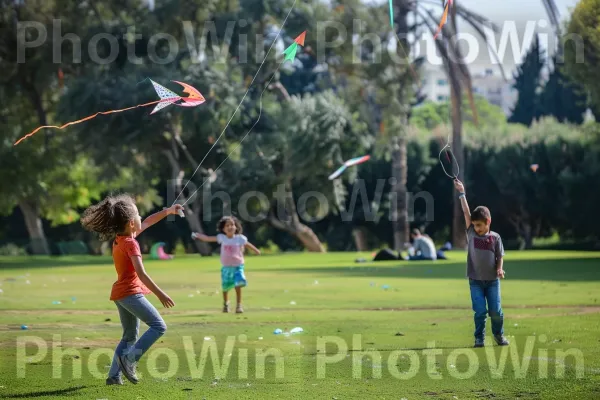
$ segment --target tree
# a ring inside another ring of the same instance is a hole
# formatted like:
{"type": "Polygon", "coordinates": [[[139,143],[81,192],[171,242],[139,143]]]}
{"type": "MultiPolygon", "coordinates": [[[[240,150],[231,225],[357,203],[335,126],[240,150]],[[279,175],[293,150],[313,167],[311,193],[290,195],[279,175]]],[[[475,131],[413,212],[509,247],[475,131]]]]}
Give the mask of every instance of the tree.
{"type": "Polygon", "coordinates": [[[531,248],[534,238],[557,232],[564,238],[597,239],[598,235],[594,227],[597,223],[593,209],[599,200],[600,192],[596,187],[587,184],[595,180],[600,172],[598,137],[587,133],[580,127],[558,122],[552,118],[543,118],[528,128],[517,125],[508,125],[508,136],[499,137],[500,131],[489,127],[483,136],[469,144],[467,182],[472,204],[483,204],[490,207],[495,231],[514,231],[522,240],[523,248],[531,248]],[[534,163],[539,166],[535,171],[529,167],[534,163]],[[489,141],[490,137],[498,137],[497,141],[489,141]]]}
{"type": "Polygon", "coordinates": [[[567,35],[563,38],[564,44],[564,60],[565,72],[573,81],[577,82],[587,90],[596,119],[600,121],[600,70],[598,66],[600,58],[600,33],[597,28],[600,17],[600,0],[580,0],[572,12],[571,18],[567,26],[567,35]]]}
{"type": "Polygon", "coordinates": [[[68,223],[77,220],[77,209],[85,206],[106,187],[98,178],[98,166],[82,154],[77,153],[70,139],[46,130],[16,147],[12,147],[15,141],[36,127],[54,122],[58,95],[61,88],[59,75],[60,65],[56,59],[57,54],[62,58],[66,52],[65,47],[60,47],[60,52],[54,53],[54,35],[37,46],[27,48],[21,55],[22,39],[30,42],[36,38],[35,28],[27,29],[20,25],[21,21],[36,21],[48,32],[53,32],[53,16],[61,14],[63,21],[73,21],[62,26],[63,30],[75,29],[81,21],[84,11],[71,2],[59,0],[51,1],[31,1],[24,2],[0,1],[0,69],[4,72],[0,78],[0,98],[4,106],[0,113],[0,126],[5,135],[4,140],[0,145],[0,167],[4,172],[2,186],[1,207],[3,213],[11,213],[15,205],[21,209],[31,241],[31,251],[36,254],[49,254],[49,249],[42,223],[42,217],[48,218],[54,224],[68,223]]]}
{"type": "MultiPolygon", "coordinates": [[[[458,16],[472,27],[481,37],[486,38],[483,28],[487,27],[498,33],[499,28],[488,19],[462,7],[458,4],[454,4],[448,17],[448,22],[442,28],[440,39],[434,41],[442,59],[444,68],[449,80],[451,92],[450,100],[451,110],[450,114],[452,123],[452,151],[459,166],[464,166],[464,150],[462,141],[463,119],[463,94],[467,95],[475,124],[478,125],[478,112],[475,105],[470,71],[464,62],[464,58],[458,40],[458,16]]],[[[455,247],[464,248],[466,244],[464,221],[460,202],[455,195],[454,200],[452,229],[453,243],[455,247]]],[[[417,14],[421,17],[425,31],[433,36],[441,17],[422,6],[415,9],[417,14]]],[[[460,168],[459,179],[464,179],[464,168],[460,168]]],[[[497,55],[492,53],[498,59],[497,55]]]]}
{"type": "Polygon", "coordinates": [[[576,83],[570,81],[568,77],[564,75],[562,67],[554,60],[554,68],[540,95],[540,108],[539,116],[552,116],[560,122],[568,122],[578,124],[584,123],[584,114],[587,109],[587,97],[583,88],[576,83]]]}
{"type": "MultiPolygon", "coordinates": [[[[84,48],[93,32],[109,30],[119,41],[119,56],[112,62],[103,64],[85,63],[79,71],[68,78],[65,93],[60,102],[60,115],[63,120],[77,119],[106,108],[122,108],[156,99],[156,94],[151,84],[143,77],[148,77],[179,92],[169,81],[174,79],[186,82],[199,89],[206,96],[207,102],[198,108],[184,110],[173,106],[149,117],[150,107],[98,118],[73,127],[71,131],[77,138],[79,149],[86,152],[104,166],[103,175],[110,177],[123,168],[130,168],[135,174],[135,187],[124,185],[122,189],[129,188],[149,200],[148,207],[175,200],[186,203],[186,220],[191,230],[203,232],[202,190],[189,199],[191,192],[183,190],[200,186],[210,174],[209,169],[223,160],[222,142],[210,154],[219,132],[233,113],[238,99],[242,97],[244,89],[241,79],[231,79],[239,68],[229,63],[216,62],[229,59],[221,53],[219,45],[227,34],[221,25],[221,19],[229,12],[227,4],[216,5],[208,10],[204,1],[189,1],[182,4],[174,0],[161,3],[160,7],[151,12],[140,2],[124,11],[117,1],[106,1],[92,6],[96,22],[84,36],[84,48]],[[158,43],[154,48],[159,57],[171,56],[171,62],[163,65],[154,61],[156,56],[148,51],[152,34],[159,29],[171,35],[178,41],[177,52],[158,43]],[[181,28],[191,15],[197,18],[190,26],[203,26],[210,28],[200,32],[191,32],[192,38],[186,37],[181,28]],[[166,199],[159,199],[154,188],[160,183],[168,185],[166,199]],[[196,35],[213,45],[196,47],[196,35]],[[126,34],[131,24],[135,25],[138,38],[126,34]],[[134,58],[120,56],[129,54],[132,47],[140,65],[134,65],[134,58]],[[186,176],[194,181],[187,185],[186,176]],[[216,32],[210,30],[212,21],[216,32]],[[199,154],[207,155],[199,160],[199,154]]],[[[204,255],[211,254],[210,246],[200,241],[193,241],[199,252],[204,255]]],[[[235,129],[239,117],[229,126],[235,129]]]]}
{"type": "MultiPolygon", "coordinates": [[[[447,124],[451,105],[449,101],[445,102],[436,102],[426,101],[425,103],[413,109],[411,119],[411,125],[421,129],[432,130],[447,124]]],[[[479,128],[486,128],[492,126],[501,126],[506,124],[506,118],[501,107],[492,104],[483,97],[476,95],[474,99],[479,124],[476,126],[479,128]]],[[[471,128],[475,128],[475,117],[469,105],[467,98],[462,98],[463,103],[465,127],[471,128]]]]}
{"type": "Polygon", "coordinates": [[[514,87],[518,92],[518,98],[516,104],[508,121],[511,123],[518,123],[530,126],[532,122],[539,114],[539,102],[540,74],[545,64],[545,51],[540,49],[538,36],[536,35],[531,47],[525,56],[523,63],[519,66],[515,76],[515,82],[514,87]]]}
{"type": "Polygon", "coordinates": [[[268,197],[267,211],[259,204],[255,204],[255,213],[266,212],[267,221],[274,227],[288,233],[299,241],[306,250],[320,252],[325,250],[316,234],[306,225],[312,220],[323,218],[330,209],[329,205],[335,203],[332,182],[327,179],[333,166],[340,164],[346,155],[365,147],[363,126],[334,93],[328,91],[313,95],[293,96],[286,102],[278,103],[271,100],[264,106],[262,120],[244,146],[236,163],[222,173],[222,182],[230,182],[226,189],[236,198],[240,198],[243,194],[258,190],[268,197]],[[303,193],[316,192],[326,196],[327,203],[315,202],[297,202],[303,193]]]}

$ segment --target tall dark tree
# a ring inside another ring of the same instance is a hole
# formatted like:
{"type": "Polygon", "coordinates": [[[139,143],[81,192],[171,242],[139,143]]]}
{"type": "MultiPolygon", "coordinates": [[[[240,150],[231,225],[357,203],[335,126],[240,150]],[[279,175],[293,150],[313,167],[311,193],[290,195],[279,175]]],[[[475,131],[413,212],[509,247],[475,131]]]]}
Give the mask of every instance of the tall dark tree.
{"type": "Polygon", "coordinates": [[[514,87],[518,92],[518,97],[517,102],[508,121],[512,123],[520,123],[529,126],[539,113],[539,97],[540,77],[541,71],[545,64],[545,51],[541,50],[539,44],[539,38],[536,36],[529,51],[526,55],[523,63],[519,67],[515,77],[515,82],[514,87]]]}
{"type": "Polygon", "coordinates": [[[562,39],[564,46],[564,56],[560,61],[564,61],[565,73],[574,80],[582,83],[589,95],[591,108],[597,121],[600,122],[600,70],[597,65],[600,55],[600,36],[598,32],[598,19],[600,15],[600,0],[580,0],[571,13],[570,20],[567,25],[567,33],[562,39]]]}
{"type": "Polygon", "coordinates": [[[539,112],[539,116],[553,116],[560,122],[568,122],[578,124],[584,123],[584,114],[587,108],[586,104],[587,98],[583,88],[569,79],[563,72],[562,67],[554,60],[554,69],[543,89],[540,95],[539,103],[540,107],[539,112]]]}

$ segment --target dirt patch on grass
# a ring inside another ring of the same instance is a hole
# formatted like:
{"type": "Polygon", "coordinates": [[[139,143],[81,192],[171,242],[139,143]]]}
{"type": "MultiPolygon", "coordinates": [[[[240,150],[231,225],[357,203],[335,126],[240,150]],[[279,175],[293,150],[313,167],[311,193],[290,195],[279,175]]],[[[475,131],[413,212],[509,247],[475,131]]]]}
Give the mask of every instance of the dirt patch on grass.
{"type": "Polygon", "coordinates": [[[67,315],[71,314],[86,315],[113,315],[117,313],[116,309],[114,310],[99,310],[71,309],[67,310],[47,309],[30,309],[28,310],[2,310],[2,313],[16,315],[14,314],[29,315],[41,314],[48,315],[67,315]]]}
{"type": "MultiPolygon", "coordinates": [[[[118,314],[116,308],[113,310],[100,310],[78,309],[61,310],[59,309],[40,309],[18,310],[0,310],[4,314],[10,314],[14,315],[18,314],[23,315],[34,315],[38,314],[49,315],[98,315],[115,316],[118,321],[118,314]]],[[[217,314],[222,312],[218,309],[210,310],[185,310],[181,311],[169,310],[164,310],[160,310],[161,315],[183,315],[206,314],[217,314]]]]}
{"type": "MultiPolygon", "coordinates": [[[[385,307],[369,308],[311,308],[289,307],[275,307],[250,309],[251,312],[256,313],[271,311],[283,312],[292,311],[315,311],[319,310],[330,311],[416,311],[471,310],[471,306],[439,306],[434,306],[385,307]]],[[[111,310],[67,309],[69,310],[53,309],[25,309],[23,310],[1,310],[2,313],[14,315],[18,314],[23,315],[33,315],[37,314],[52,315],[98,315],[117,316],[118,321],[117,310],[111,310]]],[[[504,309],[579,309],[583,313],[595,313],[600,311],[600,306],[596,305],[525,305],[519,306],[505,305],[504,309]]],[[[161,315],[210,315],[221,314],[221,310],[217,308],[210,309],[180,310],[171,310],[159,309],[161,315]]]]}
{"type": "MultiPolygon", "coordinates": [[[[532,314],[515,314],[511,313],[507,314],[505,311],[505,318],[514,319],[522,319],[545,318],[561,317],[570,316],[574,316],[592,314],[596,314],[600,313],[600,307],[594,306],[595,307],[573,308],[566,307],[563,307],[567,311],[560,313],[538,314],[540,315],[532,314]]],[[[472,315],[462,317],[440,318],[435,318],[435,322],[445,321],[468,320],[472,320],[472,315]]],[[[552,310],[555,307],[551,307],[552,310]]],[[[539,307],[542,309],[544,307],[539,307]]],[[[430,322],[434,320],[429,320],[430,322]]],[[[471,310],[470,308],[467,310],[471,310]]]]}
{"type": "MultiPolygon", "coordinates": [[[[471,310],[471,306],[412,306],[410,307],[387,307],[371,308],[357,309],[357,311],[420,311],[453,310],[471,310]]],[[[559,308],[568,309],[589,309],[600,310],[600,306],[596,305],[524,305],[518,306],[508,305],[503,305],[503,308],[514,309],[555,309],[559,308]]]]}
{"type": "Polygon", "coordinates": [[[600,307],[588,307],[572,309],[572,311],[561,313],[555,313],[538,315],[524,314],[515,314],[510,316],[510,318],[517,319],[531,318],[542,317],[560,317],[565,316],[580,315],[593,314],[600,313],[600,307]]]}
{"type": "MultiPolygon", "coordinates": [[[[61,337],[60,343],[56,342],[55,344],[63,349],[70,348],[77,349],[82,351],[91,350],[99,348],[114,348],[118,342],[119,338],[118,337],[96,338],[85,338],[85,332],[80,332],[81,337],[70,338],[61,337]]],[[[0,341],[0,348],[16,348],[16,338],[0,341]]],[[[42,339],[46,341],[49,347],[53,346],[52,338],[48,336],[48,332],[44,332],[42,339]]],[[[44,330],[49,329],[56,329],[56,331],[61,331],[65,327],[57,327],[57,323],[52,327],[44,327],[44,330]]],[[[74,326],[74,328],[80,330],[83,326],[74,326]]]]}

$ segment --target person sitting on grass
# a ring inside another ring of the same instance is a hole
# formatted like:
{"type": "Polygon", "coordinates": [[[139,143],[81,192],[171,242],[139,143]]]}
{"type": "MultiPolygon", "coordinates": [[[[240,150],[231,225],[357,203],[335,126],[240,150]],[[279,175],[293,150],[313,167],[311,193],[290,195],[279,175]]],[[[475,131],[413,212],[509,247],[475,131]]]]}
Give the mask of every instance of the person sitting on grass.
{"type": "Polygon", "coordinates": [[[409,255],[409,261],[428,260],[432,261],[437,259],[437,253],[434,244],[432,240],[429,236],[422,235],[419,229],[413,229],[410,236],[413,242],[413,247],[415,251],[415,255],[411,256],[409,255]]]}

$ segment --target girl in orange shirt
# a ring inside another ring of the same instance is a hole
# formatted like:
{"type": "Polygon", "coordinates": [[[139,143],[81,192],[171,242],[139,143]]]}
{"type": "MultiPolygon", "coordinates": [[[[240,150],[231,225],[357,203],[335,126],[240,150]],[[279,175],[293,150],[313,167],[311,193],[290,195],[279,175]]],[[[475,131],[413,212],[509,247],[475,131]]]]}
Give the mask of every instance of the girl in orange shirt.
{"type": "Polygon", "coordinates": [[[176,205],[148,217],[142,222],[133,198],[127,194],[126,195],[109,196],[99,203],[88,208],[82,216],[82,225],[88,230],[98,233],[103,241],[114,238],[112,251],[114,264],[118,277],[112,288],[110,300],[115,302],[123,329],[123,336],[116,350],[106,383],[110,385],[115,384],[122,384],[121,373],[133,384],[138,382],[135,369],[140,357],[166,332],[166,324],[156,309],[144,296],[153,292],[165,307],[169,308],[175,305],[172,299],[156,285],[144,269],[139,244],[135,238],[146,229],[169,215],[177,214],[184,209],[181,205],[176,205]],[[140,319],[150,327],[141,337],[137,339],[140,319]]]}

